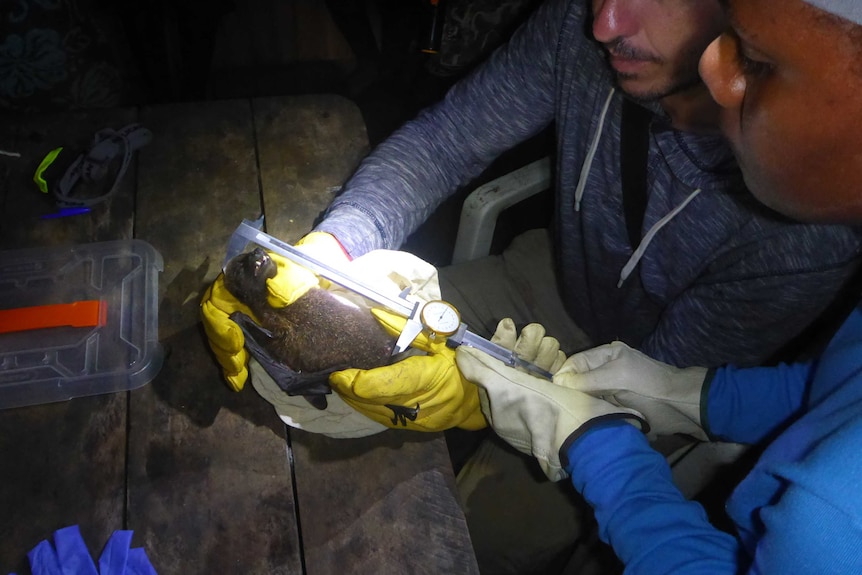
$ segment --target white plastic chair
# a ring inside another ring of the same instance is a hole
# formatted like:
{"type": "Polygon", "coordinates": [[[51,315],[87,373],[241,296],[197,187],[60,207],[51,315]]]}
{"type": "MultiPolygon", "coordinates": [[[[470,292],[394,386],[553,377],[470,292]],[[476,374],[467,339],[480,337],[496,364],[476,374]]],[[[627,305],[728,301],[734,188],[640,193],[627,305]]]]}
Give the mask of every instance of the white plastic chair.
{"type": "Polygon", "coordinates": [[[551,187],[552,183],[550,157],[545,157],[493,180],[477,188],[470,193],[463,203],[452,259],[453,264],[472,260],[489,255],[494,232],[499,215],[506,209],[530,197],[551,187]]]}

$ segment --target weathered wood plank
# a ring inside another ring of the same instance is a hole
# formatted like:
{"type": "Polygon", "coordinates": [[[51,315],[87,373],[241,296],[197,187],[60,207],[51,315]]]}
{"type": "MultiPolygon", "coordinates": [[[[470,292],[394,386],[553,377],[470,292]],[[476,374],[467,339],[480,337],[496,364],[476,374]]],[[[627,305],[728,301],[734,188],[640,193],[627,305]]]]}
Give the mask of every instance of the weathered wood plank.
{"type": "MultiPolygon", "coordinates": [[[[457,503],[451,469],[443,435],[390,431],[363,439],[337,440],[290,429],[305,562],[308,574],[373,573],[478,573],[462,510],[457,503]]],[[[299,98],[255,100],[254,105],[263,193],[268,233],[293,243],[310,230],[316,217],[331,202],[333,190],[347,179],[369,148],[363,122],[356,105],[338,96],[316,96],[299,98]]]]}
{"type": "Polygon", "coordinates": [[[166,263],[160,286],[160,338],[167,352],[164,368],[150,386],[131,394],[129,465],[129,527],[139,533],[159,573],[258,573],[289,574],[302,572],[290,470],[286,459],[284,426],[270,407],[248,386],[239,394],[228,389],[210,352],[198,319],[200,296],[220,270],[228,238],[243,216],[254,216],[261,212],[250,102],[244,100],[143,108],[142,119],[155,135],[152,145],[141,155],[139,168],[136,236],[151,242],[162,254],[166,263]]]}
{"type": "Polygon", "coordinates": [[[334,95],[315,95],[284,98],[254,99],[253,104],[260,161],[260,167],[267,231],[278,238],[293,243],[310,231],[316,219],[332,200],[336,192],[368,152],[368,142],[363,119],[358,108],[347,99],[334,95]]]}
{"type": "Polygon", "coordinates": [[[290,434],[296,469],[297,492],[306,565],[309,575],[346,573],[475,574],[478,570],[465,520],[455,494],[454,479],[443,435],[392,430],[361,439],[335,439],[291,429],[290,434]]]}
{"type": "MultiPolygon", "coordinates": [[[[29,573],[25,554],[42,539],[49,538],[56,529],[78,523],[86,542],[97,551],[115,529],[124,529],[127,393],[116,393],[101,396],[77,398],[66,402],[4,410],[0,414],[0,572],[29,573]]],[[[33,171],[46,153],[57,146],[84,147],[90,143],[96,130],[108,127],[118,129],[136,119],[137,111],[133,109],[116,109],[57,115],[5,117],[0,123],[0,149],[20,153],[21,158],[0,155],[0,249],[44,247],[131,238],[135,173],[132,165],[114,196],[88,214],[51,220],[40,219],[41,215],[56,209],[52,199],[40,193],[32,181],[33,171]]]]}

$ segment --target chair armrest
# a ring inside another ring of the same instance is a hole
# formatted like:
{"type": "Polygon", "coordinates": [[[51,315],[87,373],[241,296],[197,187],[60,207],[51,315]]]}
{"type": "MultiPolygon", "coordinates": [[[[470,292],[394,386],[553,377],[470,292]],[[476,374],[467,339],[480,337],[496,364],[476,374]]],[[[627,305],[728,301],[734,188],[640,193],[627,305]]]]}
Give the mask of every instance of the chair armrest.
{"type": "Polygon", "coordinates": [[[545,157],[478,187],[468,195],[463,204],[452,260],[453,264],[472,260],[489,254],[498,217],[501,212],[517,203],[551,187],[551,166],[549,157],[545,157]]]}

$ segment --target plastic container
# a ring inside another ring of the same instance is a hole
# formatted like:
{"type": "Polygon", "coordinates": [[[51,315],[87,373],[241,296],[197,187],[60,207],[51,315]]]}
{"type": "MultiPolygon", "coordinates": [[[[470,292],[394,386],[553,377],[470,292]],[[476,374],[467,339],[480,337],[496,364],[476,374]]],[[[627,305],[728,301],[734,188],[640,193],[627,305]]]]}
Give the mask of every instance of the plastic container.
{"type": "Polygon", "coordinates": [[[0,310],[97,300],[104,303],[103,324],[83,327],[61,326],[0,333],[0,409],[67,400],[76,397],[131,390],[142,386],[153,379],[163,363],[163,350],[158,341],[158,272],[163,271],[163,258],[151,245],[141,240],[124,240],[61,247],[0,251],[0,310]]]}

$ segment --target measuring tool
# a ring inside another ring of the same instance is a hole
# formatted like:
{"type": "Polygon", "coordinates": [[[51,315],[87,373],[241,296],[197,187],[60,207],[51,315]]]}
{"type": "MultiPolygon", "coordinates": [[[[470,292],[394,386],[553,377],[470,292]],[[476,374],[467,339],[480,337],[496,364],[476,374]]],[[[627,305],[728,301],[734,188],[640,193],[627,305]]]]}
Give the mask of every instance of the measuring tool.
{"type": "Polygon", "coordinates": [[[396,296],[384,293],[350,276],[344,272],[319,261],[300,250],[263,232],[263,215],[257,220],[244,219],[231,236],[223,266],[223,270],[232,258],[242,253],[250,241],[281,255],[344,288],[356,293],[398,315],[408,319],[396,342],[393,354],[406,350],[423,330],[431,338],[445,338],[447,346],[454,348],[460,345],[466,345],[480,350],[512,367],[520,367],[543,378],[552,379],[551,373],[517,356],[510,350],[469,331],[454,306],[442,300],[423,302],[406,300],[408,289],[396,296]]]}

